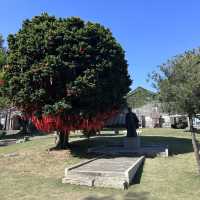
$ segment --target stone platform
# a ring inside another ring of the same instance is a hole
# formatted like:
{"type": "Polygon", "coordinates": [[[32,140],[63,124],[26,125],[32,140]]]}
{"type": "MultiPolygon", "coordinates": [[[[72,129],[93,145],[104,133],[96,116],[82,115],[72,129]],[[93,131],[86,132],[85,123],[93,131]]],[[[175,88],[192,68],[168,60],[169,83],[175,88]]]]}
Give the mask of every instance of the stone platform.
{"type": "Polygon", "coordinates": [[[142,164],[144,160],[145,156],[137,157],[114,157],[109,156],[105,157],[101,157],[89,160],[85,162],[81,163],[80,163],[69,168],[66,168],[65,172],[65,176],[62,181],[64,183],[68,183],[72,184],[92,186],[103,187],[109,187],[114,188],[127,189],[130,184],[131,184],[134,177],[138,169],[142,164]]]}
{"type": "Polygon", "coordinates": [[[88,153],[93,153],[101,155],[103,154],[106,155],[115,155],[138,156],[155,157],[155,156],[168,157],[168,147],[163,145],[145,145],[147,146],[142,146],[139,148],[124,148],[124,146],[109,146],[89,148],[88,151],[88,153]]]}
{"type": "Polygon", "coordinates": [[[131,138],[127,137],[125,137],[123,141],[123,144],[124,148],[129,149],[135,149],[135,150],[140,148],[141,146],[141,144],[140,137],[131,138]]]}
{"type": "Polygon", "coordinates": [[[88,149],[88,153],[93,153],[101,155],[121,155],[136,156],[140,156],[153,157],[157,156],[168,157],[168,147],[167,145],[157,144],[141,145],[141,140],[139,136],[134,138],[129,138],[127,137],[123,138],[123,143],[116,144],[112,145],[102,146],[90,148],[88,149]]]}

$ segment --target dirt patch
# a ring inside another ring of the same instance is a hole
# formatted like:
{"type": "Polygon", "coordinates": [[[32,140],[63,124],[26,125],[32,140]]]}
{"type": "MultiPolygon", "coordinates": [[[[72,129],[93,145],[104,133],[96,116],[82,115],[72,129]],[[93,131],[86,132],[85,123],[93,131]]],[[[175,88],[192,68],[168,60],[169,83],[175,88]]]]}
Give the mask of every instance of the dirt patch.
{"type": "Polygon", "coordinates": [[[71,157],[72,155],[71,154],[71,150],[50,150],[52,151],[48,151],[48,154],[54,157],[55,159],[60,160],[65,160],[71,157]]]}

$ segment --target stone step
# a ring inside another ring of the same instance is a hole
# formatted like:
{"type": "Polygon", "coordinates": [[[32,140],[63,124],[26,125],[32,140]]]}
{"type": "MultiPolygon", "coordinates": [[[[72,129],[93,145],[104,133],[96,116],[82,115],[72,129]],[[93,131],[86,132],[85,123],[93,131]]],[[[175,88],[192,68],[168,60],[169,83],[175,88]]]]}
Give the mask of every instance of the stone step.
{"type": "Polygon", "coordinates": [[[74,175],[78,175],[83,177],[92,176],[97,177],[95,176],[108,177],[115,177],[117,176],[123,178],[124,176],[124,172],[114,172],[110,171],[112,172],[104,171],[89,171],[83,170],[85,171],[77,170],[71,170],[73,171],[68,171],[66,175],[65,173],[65,176],[74,175]]]}
{"type": "Polygon", "coordinates": [[[83,185],[91,187],[94,186],[94,179],[90,178],[72,177],[74,178],[70,177],[65,177],[62,179],[62,183],[65,183],[79,185],[83,185]]]}
{"type": "Polygon", "coordinates": [[[75,175],[68,175],[68,176],[63,178],[62,181],[62,183],[66,183],[70,184],[81,185],[92,187],[109,187],[121,189],[127,189],[129,184],[128,185],[128,180],[127,182],[126,177],[106,177],[106,180],[105,177],[95,176],[86,177],[75,175]]]}

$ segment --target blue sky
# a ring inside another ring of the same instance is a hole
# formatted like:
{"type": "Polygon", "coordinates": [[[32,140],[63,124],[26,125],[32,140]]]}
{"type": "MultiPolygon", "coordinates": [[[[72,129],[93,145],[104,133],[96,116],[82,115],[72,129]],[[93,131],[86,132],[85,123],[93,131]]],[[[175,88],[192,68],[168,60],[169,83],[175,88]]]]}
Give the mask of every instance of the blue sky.
{"type": "Polygon", "coordinates": [[[78,16],[85,20],[96,22],[98,22],[111,29],[118,42],[121,44],[125,51],[129,66],[129,72],[133,81],[132,89],[138,86],[142,86],[148,89],[152,89],[151,84],[146,82],[147,74],[156,69],[158,65],[163,63],[168,59],[189,49],[199,47],[200,45],[200,0],[1,0],[0,21],[0,32],[6,40],[8,34],[17,32],[20,27],[23,20],[45,12],[60,17],[78,16]]]}

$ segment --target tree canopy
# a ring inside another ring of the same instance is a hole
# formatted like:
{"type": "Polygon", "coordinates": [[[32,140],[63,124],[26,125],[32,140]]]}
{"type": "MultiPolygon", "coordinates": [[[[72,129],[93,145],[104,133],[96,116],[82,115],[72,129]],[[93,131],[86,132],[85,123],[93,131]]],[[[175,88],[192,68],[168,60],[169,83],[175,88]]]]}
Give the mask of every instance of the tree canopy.
{"type": "Polygon", "coordinates": [[[168,61],[167,63],[160,66],[160,72],[153,73],[153,79],[156,83],[157,88],[159,93],[160,100],[165,104],[167,104],[168,112],[170,108],[172,112],[187,114],[193,116],[195,116],[200,113],[200,77],[200,50],[194,50],[192,51],[188,51],[181,55],[177,56],[173,59],[168,61]]]}
{"type": "Polygon", "coordinates": [[[89,129],[103,127],[103,121],[118,110],[125,101],[124,96],[128,93],[131,82],[127,69],[127,63],[123,49],[113,36],[109,29],[97,23],[85,22],[79,18],[74,17],[68,18],[56,18],[45,13],[40,16],[33,17],[31,20],[25,20],[22,25],[21,29],[15,34],[8,36],[8,63],[5,69],[4,79],[5,81],[6,94],[15,106],[24,112],[34,123],[39,128],[46,131],[56,130],[65,131],[84,128],[89,129]]]}
{"type": "Polygon", "coordinates": [[[200,109],[200,50],[198,49],[196,50],[188,51],[181,55],[175,57],[174,59],[170,60],[165,64],[160,67],[160,72],[155,72],[152,77],[156,84],[157,88],[159,92],[160,99],[169,111],[178,113],[187,114],[189,118],[189,124],[192,135],[192,142],[195,155],[198,167],[198,172],[200,175],[200,158],[198,141],[196,140],[196,136],[193,127],[193,123],[192,121],[193,117],[199,117],[200,109]]]}

